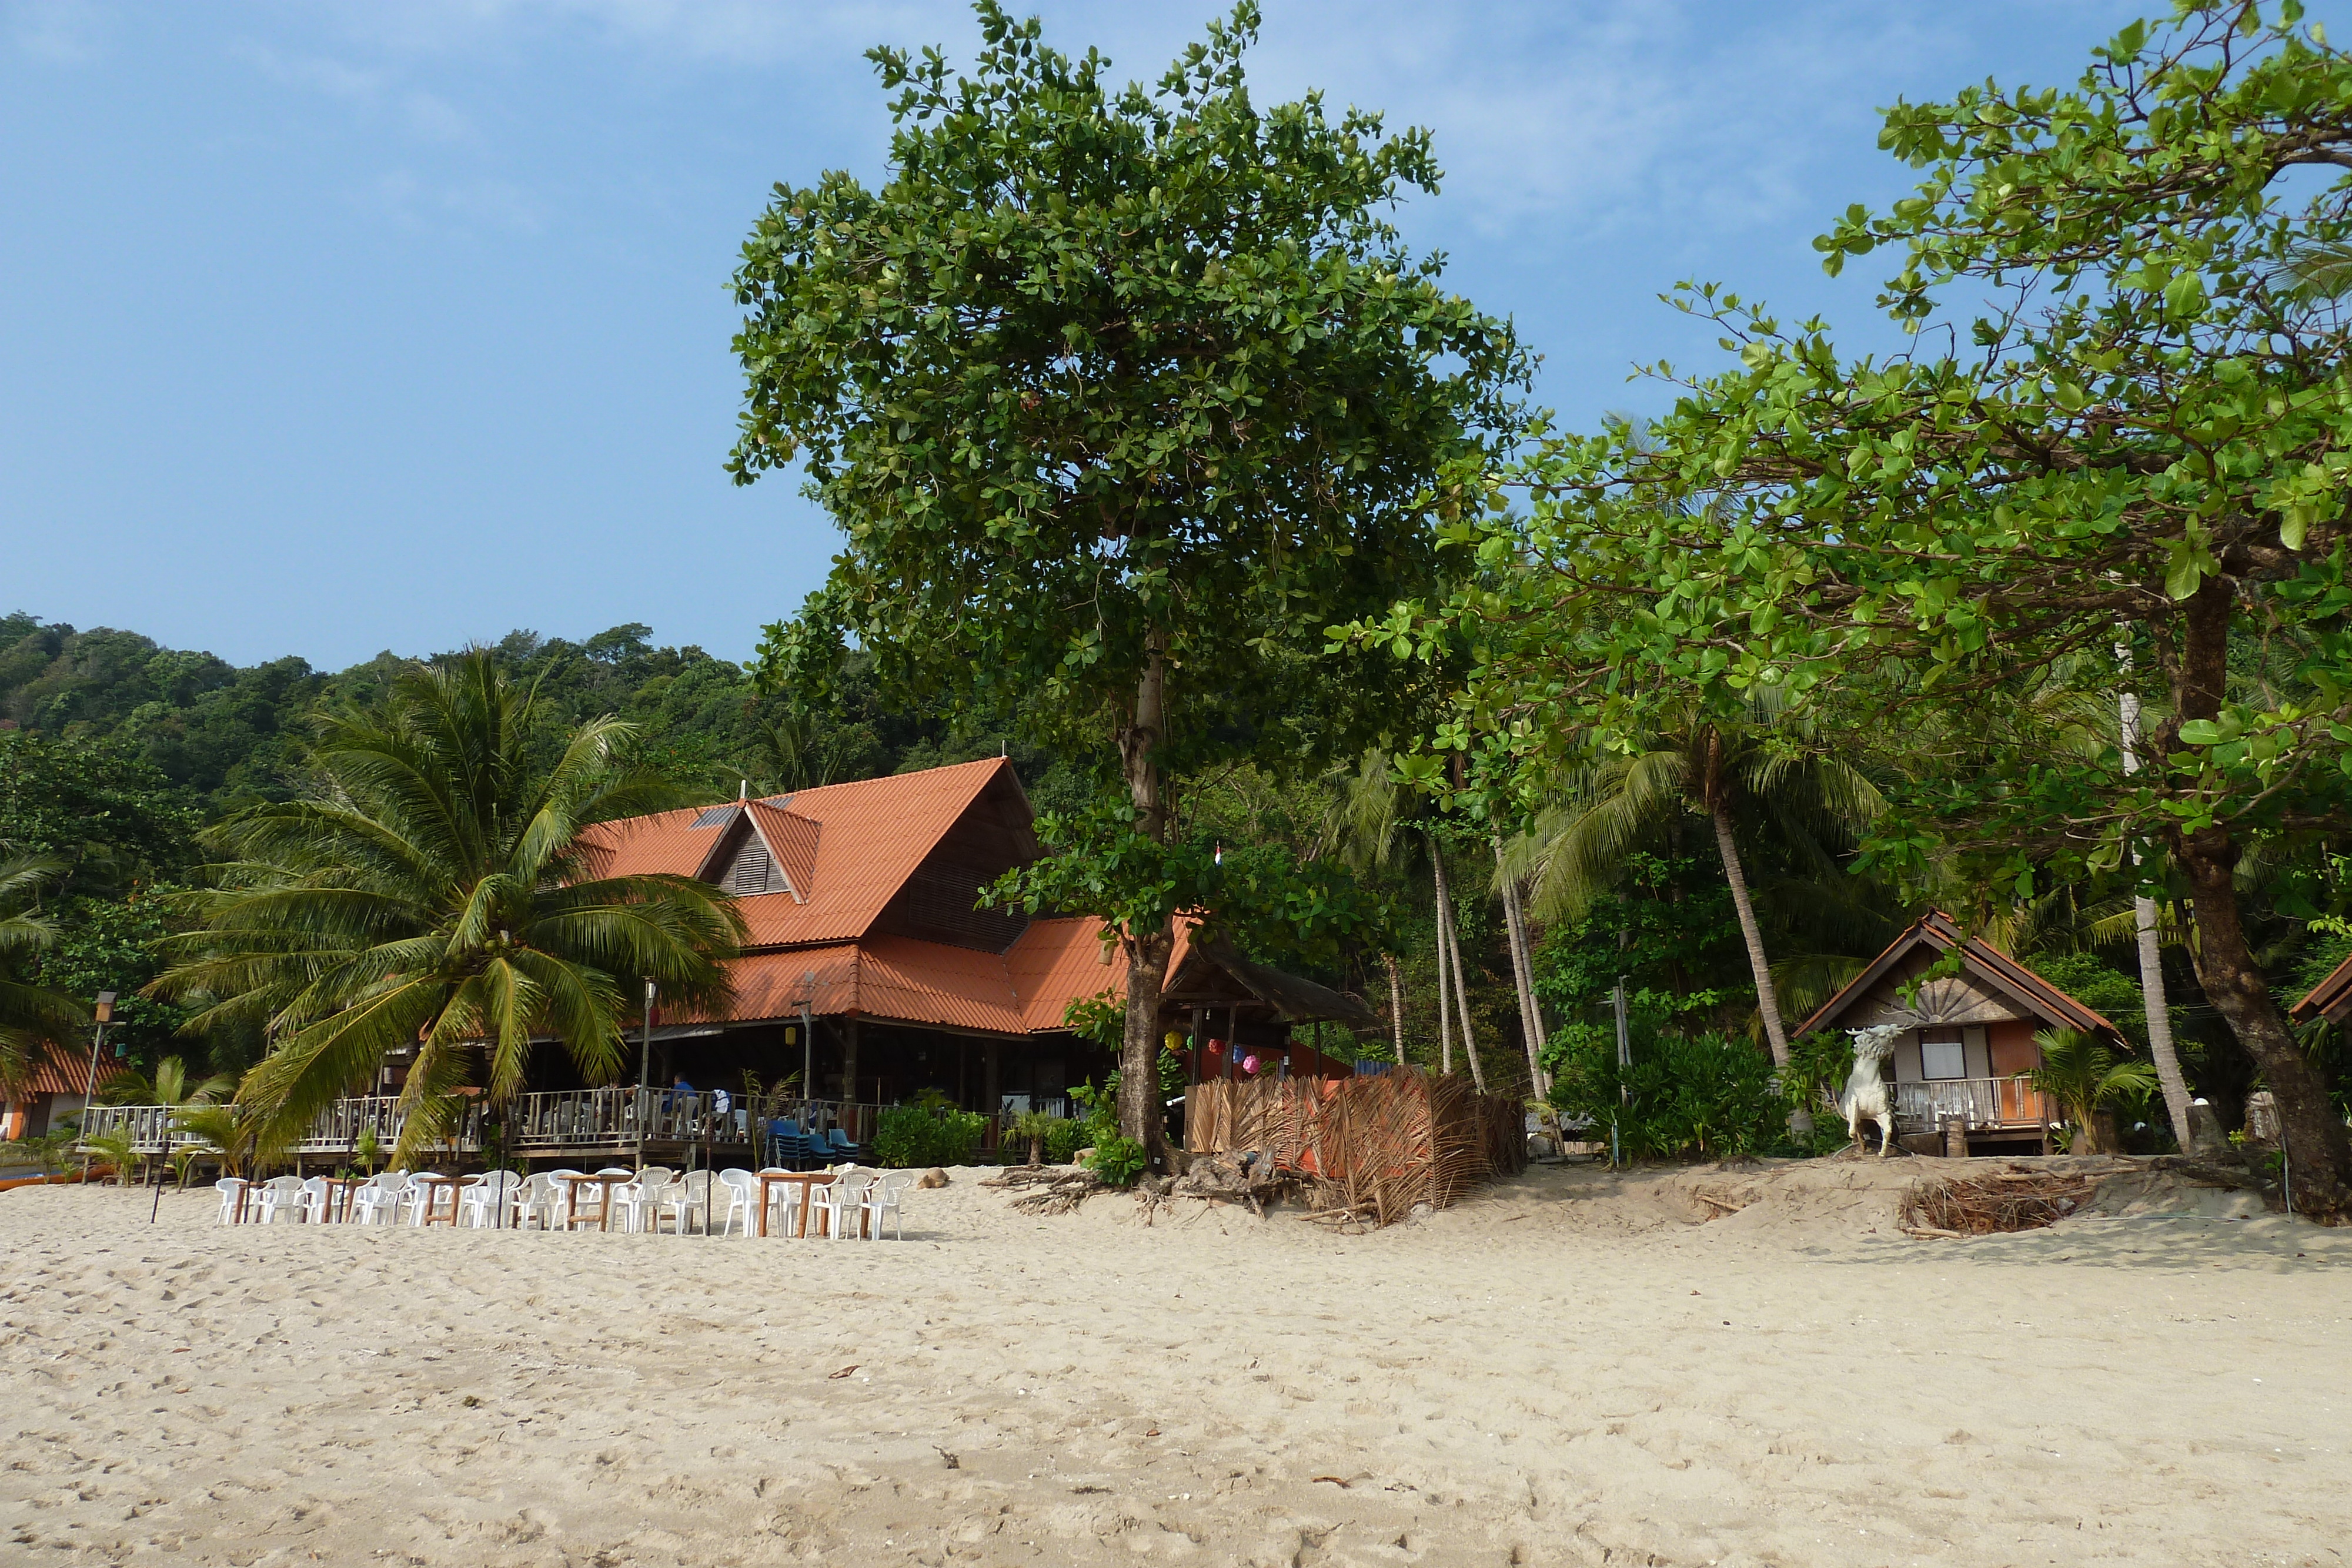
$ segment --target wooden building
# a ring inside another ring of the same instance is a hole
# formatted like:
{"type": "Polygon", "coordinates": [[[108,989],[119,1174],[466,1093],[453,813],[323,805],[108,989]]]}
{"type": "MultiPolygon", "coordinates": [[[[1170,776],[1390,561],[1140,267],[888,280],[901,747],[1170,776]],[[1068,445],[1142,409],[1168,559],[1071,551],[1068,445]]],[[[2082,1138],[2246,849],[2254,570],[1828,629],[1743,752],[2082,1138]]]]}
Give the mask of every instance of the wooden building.
{"type": "MultiPolygon", "coordinates": [[[[998,758],[604,824],[586,836],[599,874],[664,872],[721,883],[736,894],[749,929],[745,955],[731,965],[736,998],[721,1017],[666,1016],[657,1007],[652,1035],[654,1082],[683,1076],[698,1087],[732,1087],[747,1070],[767,1082],[799,1070],[817,1099],[884,1105],[935,1090],[966,1109],[1065,1108],[1070,1086],[1106,1076],[1116,1056],[1069,1030],[1064,1018],[1072,1001],[1126,992],[1125,957],[1095,917],[1040,918],[976,906],[983,887],[1039,855],[1029,803],[1010,762],[998,758]]],[[[1331,1044],[1352,1066],[1340,1030],[1377,1030],[1379,1021],[1357,999],[1181,938],[1171,963],[1164,1028],[1190,1034],[1196,1012],[1239,1021],[1242,1036],[1329,1065],[1297,1030],[1335,1022],[1331,1044]]],[[[566,1070],[551,1051],[541,1067],[551,1089],[566,1070]]]]}
{"type": "Polygon", "coordinates": [[[2052,1028],[2071,1028],[2120,1045],[2123,1038],[2111,1021],[1979,938],[1965,938],[1949,916],[1932,911],[1895,939],[1867,967],[1797,1029],[1800,1036],[1822,1030],[1852,1030],[1891,1022],[1905,1030],[1887,1066],[1902,1134],[1925,1140],[1956,1133],[1969,1153],[2048,1146],[2049,1130],[2062,1119],[2057,1106],[2017,1077],[2042,1064],[2034,1033],[2052,1028]],[[1907,1000],[1904,989],[1957,948],[1961,971],[1921,981],[1907,1000]]]}

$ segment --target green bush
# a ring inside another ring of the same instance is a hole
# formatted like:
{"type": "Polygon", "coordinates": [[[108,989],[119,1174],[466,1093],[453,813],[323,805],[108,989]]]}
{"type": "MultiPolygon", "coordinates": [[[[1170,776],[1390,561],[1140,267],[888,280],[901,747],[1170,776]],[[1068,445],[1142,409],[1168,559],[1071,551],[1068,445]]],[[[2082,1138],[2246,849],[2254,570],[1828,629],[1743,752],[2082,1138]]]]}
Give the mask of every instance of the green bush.
{"type": "Polygon", "coordinates": [[[916,1106],[885,1108],[879,1113],[872,1150],[875,1162],[887,1168],[908,1168],[970,1164],[990,1120],[982,1113],[952,1110],[936,1111],[916,1106]]]}
{"type": "Polygon", "coordinates": [[[1078,1149],[1085,1145],[1089,1125],[1087,1122],[1073,1118],[1056,1119],[1046,1137],[1046,1157],[1051,1164],[1065,1165],[1072,1163],[1078,1149]]]}
{"type": "Polygon", "coordinates": [[[1147,1151],[1140,1142],[1114,1134],[1097,1143],[1087,1165],[1100,1179],[1110,1186],[1123,1187],[1132,1186],[1149,1163],[1147,1151]]]}
{"type": "Polygon", "coordinates": [[[1623,1153],[1630,1158],[1726,1157],[1772,1148],[1784,1138],[1790,1103],[1773,1086],[1770,1061],[1748,1043],[1713,1034],[1685,1036],[1664,1033],[1636,1046],[1630,1068],[1619,1069],[1613,1038],[1598,1030],[1578,1034],[1559,1053],[1552,1099],[1564,1116],[1587,1120],[1594,1140],[1607,1142],[1613,1124],[1623,1153]]]}

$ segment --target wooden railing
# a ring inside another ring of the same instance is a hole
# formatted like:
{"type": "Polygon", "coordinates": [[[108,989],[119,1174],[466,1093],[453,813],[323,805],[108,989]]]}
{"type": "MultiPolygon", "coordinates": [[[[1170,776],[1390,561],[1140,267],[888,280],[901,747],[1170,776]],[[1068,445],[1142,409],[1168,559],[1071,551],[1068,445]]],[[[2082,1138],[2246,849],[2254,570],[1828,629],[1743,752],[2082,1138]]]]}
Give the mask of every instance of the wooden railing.
{"type": "MultiPolygon", "coordinates": [[[[594,1149],[620,1152],[637,1146],[689,1144],[739,1149],[762,1139],[771,1122],[842,1128],[861,1147],[871,1143],[881,1106],[782,1096],[626,1088],[524,1093],[500,1109],[469,1101],[434,1151],[478,1155],[499,1135],[508,1153],[522,1156],[594,1149]]],[[[368,1130],[387,1156],[398,1140],[409,1115],[397,1096],[362,1096],[341,1099],[318,1114],[302,1136],[282,1151],[289,1156],[331,1156],[350,1155],[368,1130]]],[[[157,1105],[92,1106],[82,1117],[85,1137],[128,1127],[137,1154],[153,1155],[200,1144],[204,1141],[172,1125],[188,1108],[157,1105]]]]}
{"type": "Polygon", "coordinates": [[[1897,1119],[1932,1130],[1947,1116],[1962,1116],[1969,1128],[2005,1126],[2038,1128],[2060,1120],[2055,1103],[2020,1078],[1982,1078],[1898,1082],[1891,1085],[1897,1119]]]}

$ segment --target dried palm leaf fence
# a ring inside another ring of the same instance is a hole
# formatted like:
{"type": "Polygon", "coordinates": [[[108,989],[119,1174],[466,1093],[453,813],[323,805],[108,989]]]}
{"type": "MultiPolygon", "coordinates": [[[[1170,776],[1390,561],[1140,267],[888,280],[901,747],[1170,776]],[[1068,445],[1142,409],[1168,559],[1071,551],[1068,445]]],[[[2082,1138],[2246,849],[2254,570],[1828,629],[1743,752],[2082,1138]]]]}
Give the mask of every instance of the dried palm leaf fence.
{"type": "Polygon", "coordinates": [[[1478,1184],[1527,1168],[1524,1110],[1512,1097],[1480,1093],[1464,1079],[1397,1067],[1378,1074],[1344,1079],[1216,1080],[1192,1086],[1186,1103],[1187,1150],[1202,1155],[1257,1151],[1272,1156],[1276,1171],[1296,1176],[1311,1187],[1318,1207],[1343,1207],[1384,1225],[1403,1218],[1419,1203],[1444,1208],[1478,1184]]]}

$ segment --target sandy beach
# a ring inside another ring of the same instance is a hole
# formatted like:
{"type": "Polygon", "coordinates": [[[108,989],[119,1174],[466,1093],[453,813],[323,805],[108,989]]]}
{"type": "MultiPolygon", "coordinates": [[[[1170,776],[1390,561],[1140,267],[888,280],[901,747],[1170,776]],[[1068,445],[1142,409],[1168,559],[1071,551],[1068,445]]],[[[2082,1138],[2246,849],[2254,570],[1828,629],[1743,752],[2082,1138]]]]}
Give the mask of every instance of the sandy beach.
{"type": "Polygon", "coordinates": [[[1536,1171],[1427,1219],[1368,1235],[1195,1204],[1144,1225],[1130,1197],[1097,1198],[1073,1216],[1026,1218],[961,1170],[947,1190],[912,1193],[904,1244],[336,1228],[216,1228],[210,1196],[168,1197],[151,1228],[148,1194],[52,1187],[0,1194],[0,1384],[7,1404],[0,1558],[24,1563],[558,1565],[968,1563],[2336,1564],[2352,1547],[2352,1236],[2287,1222],[2230,1193],[1969,1242],[1912,1239],[1895,1228],[1893,1190],[1944,1161],[1705,1172],[1536,1171]]]}

